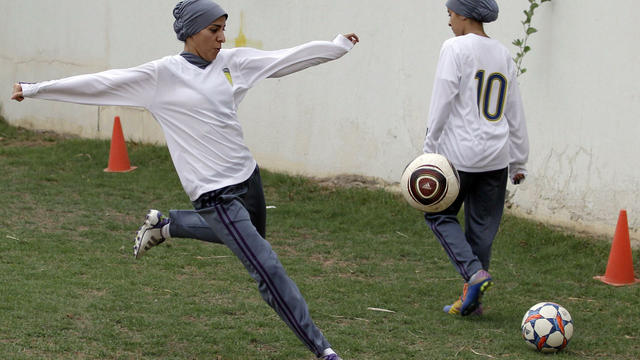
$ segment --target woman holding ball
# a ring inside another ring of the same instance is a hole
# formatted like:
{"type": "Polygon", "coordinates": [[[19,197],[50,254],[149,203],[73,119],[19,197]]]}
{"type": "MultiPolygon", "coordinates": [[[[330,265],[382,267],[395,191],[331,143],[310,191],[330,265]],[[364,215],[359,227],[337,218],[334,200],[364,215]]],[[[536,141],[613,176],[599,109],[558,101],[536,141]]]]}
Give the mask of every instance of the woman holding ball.
{"type": "Polygon", "coordinates": [[[437,69],[429,113],[429,125],[423,148],[424,153],[436,153],[444,155],[460,173],[460,191],[453,204],[441,212],[424,214],[426,221],[464,281],[462,293],[459,298],[442,309],[447,313],[466,315],[482,313],[481,300],[484,292],[491,287],[493,280],[489,272],[492,245],[503,215],[507,179],[518,185],[527,175],[526,166],[529,150],[528,138],[522,102],[518,86],[515,64],[508,50],[499,41],[489,38],[482,24],[497,20],[498,6],[495,0],[447,0],[446,5],[450,19],[449,24],[455,36],[443,44],[437,69]],[[464,232],[456,216],[464,203],[465,228],[464,232]]]}

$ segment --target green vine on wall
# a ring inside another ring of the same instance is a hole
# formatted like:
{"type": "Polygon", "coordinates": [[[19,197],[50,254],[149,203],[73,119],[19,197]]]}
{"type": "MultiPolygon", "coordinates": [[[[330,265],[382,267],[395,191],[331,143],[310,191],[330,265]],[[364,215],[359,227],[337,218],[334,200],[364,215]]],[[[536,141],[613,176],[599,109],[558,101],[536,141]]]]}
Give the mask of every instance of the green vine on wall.
{"type": "Polygon", "coordinates": [[[530,52],[531,48],[528,44],[528,40],[530,36],[538,31],[537,29],[532,26],[532,20],[536,9],[542,4],[546,2],[550,2],[552,0],[529,0],[529,10],[524,10],[525,18],[526,19],[521,22],[524,30],[524,36],[513,41],[512,44],[519,48],[514,59],[517,71],[517,77],[524,73],[528,70],[522,67],[523,60],[526,54],[530,52]]]}

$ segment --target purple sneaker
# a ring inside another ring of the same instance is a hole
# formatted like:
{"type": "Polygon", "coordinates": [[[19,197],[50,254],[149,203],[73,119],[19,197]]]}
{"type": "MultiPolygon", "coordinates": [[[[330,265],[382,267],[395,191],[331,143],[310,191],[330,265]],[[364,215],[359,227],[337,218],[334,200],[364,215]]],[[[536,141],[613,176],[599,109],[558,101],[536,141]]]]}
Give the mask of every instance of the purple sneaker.
{"type": "Polygon", "coordinates": [[[165,237],[162,234],[162,228],[169,223],[169,218],[165,217],[160,211],[151,209],[146,216],[145,221],[136,234],[133,250],[134,250],[134,255],[136,259],[140,257],[148,250],[152,247],[160,244],[165,241],[165,237]]]}
{"type": "Polygon", "coordinates": [[[484,294],[493,284],[490,274],[484,270],[480,270],[472,276],[468,283],[469,285],[461,305],[460,311],[462,316],[466,316],[475,312],[481,304],[481,299],[484,294]]]}

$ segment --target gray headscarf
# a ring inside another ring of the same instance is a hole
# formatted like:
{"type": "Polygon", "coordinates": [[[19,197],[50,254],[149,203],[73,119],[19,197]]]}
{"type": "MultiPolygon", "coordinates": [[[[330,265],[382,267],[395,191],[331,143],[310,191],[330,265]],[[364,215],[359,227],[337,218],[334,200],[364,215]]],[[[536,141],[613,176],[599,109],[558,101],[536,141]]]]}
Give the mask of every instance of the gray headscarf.
{"type": "Polygon", "coordinates": [[[173,27],[179,41],[184,41],[189,37],[199,32],[221,16],[228,16],[226,12],[216,3],[210,0],[185,0],[177,3],[173,11],[175,19],[173,27]]]}
{"type": "Polygon", "coordinates": [[[446,7],[456,13],[465,17],[474,19],[480,22],[487,23],[494,21],[498,18],[499,8],[495,0],[447,0],[446,7]]]}

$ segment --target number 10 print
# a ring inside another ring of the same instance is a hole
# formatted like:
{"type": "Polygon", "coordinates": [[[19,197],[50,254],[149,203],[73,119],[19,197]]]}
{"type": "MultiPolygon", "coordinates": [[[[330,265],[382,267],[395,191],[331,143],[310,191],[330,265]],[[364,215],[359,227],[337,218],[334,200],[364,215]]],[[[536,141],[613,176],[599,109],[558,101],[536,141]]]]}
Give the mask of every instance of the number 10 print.
{"type": "Polygon", "coordinates": [[[477,96],[478,108],[483,115],[488,121],[495,122],[501,120],[503,113],[506,98],[507,82],[505,76],[499,73],[493,73],[485,80],[485,70],[481,70],[476,73],[475,79],[478,79],[477,96]],[[492,99],[495,90],[497,93],[497,100],[492,99]]]}

